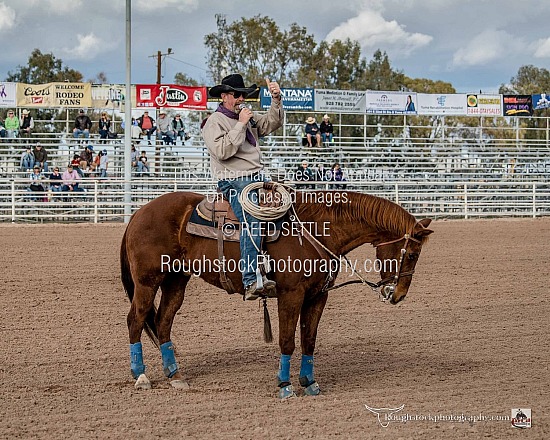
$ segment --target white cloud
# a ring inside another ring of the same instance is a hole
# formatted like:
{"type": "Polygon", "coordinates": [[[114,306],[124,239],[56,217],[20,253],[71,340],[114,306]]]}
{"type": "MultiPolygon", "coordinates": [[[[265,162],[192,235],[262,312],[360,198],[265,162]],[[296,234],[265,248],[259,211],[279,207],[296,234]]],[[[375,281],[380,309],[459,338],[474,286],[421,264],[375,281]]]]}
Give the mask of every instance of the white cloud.
{"type": "Polygon", "coordinates": [[[540,39],[533,44],[534,52],[534,56],[537,58],[549,58],[550,56],[550,38],[546,38],[548,39],[540,39]]]}
{"type": "Polygon", "coordinates": [[[0,2],[0,32],[6,30],[13,28],[15,26],[15,22],[16,14],[14,10],[8,6],[4,2],[0,2]]]}
{"type": "Polygon", "coordinates": [[[65,0],[47,0],[48,5],[46,9],[51,13],[56,13],[60,15],[64,15],[70,12],[78,12],[81,7],[83,9],[82,0],[73,0],[69,1],[65,0]]]}
{"type": "Polygon", "coordinates": [[[460,67],[469,67],[473,66],[486,65],[499,59],[504,59],[520,53],[524,47],[522,39],[500,30],[489,29],[477,35],[462,48],[456,51],[453,56],[452,65],[460,67]]]}
{"type": "Polygon", "coordinates": [[[411,33],[406,31],[404,26],[394,20],[388,21],[382,16],[381,12],[371,9],[362,11],[356,16],[337,26],[327,35],[326,40],[329,41],[336,39],[344,40],[347,38],[358,41],[363,50],[380,49],[389,52],[392,56],[399,55],[408,55],[413,51],[430,43],[433,38],[429,35],[418,33],[411,33]]]}
{"type": "Polygon", "coordinates": [[[190,12],[198,8],[198,0],[138,0],[133,3],[133,7],[142,12],[150,12],[155,10],[159,10],[167,8],[174,8],[179,11],[186,12],[190,12]]]}
{"type": "Polygon", "coordinates": [[[65,48],[62,50],[66,53],[65,58],[70,59],[88,60],[93,59],[101,52],[109,48],[106,43],[99,38],[98,39],[93,32],[86,35],[77,34],[78,43],[79,44],[72,48],[65,48]]]}

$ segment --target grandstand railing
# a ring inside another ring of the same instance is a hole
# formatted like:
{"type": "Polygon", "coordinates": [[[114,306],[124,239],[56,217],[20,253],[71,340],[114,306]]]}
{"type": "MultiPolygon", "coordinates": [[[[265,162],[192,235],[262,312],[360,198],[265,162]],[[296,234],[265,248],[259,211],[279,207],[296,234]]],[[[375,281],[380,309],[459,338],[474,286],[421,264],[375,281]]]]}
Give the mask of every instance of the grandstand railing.
{"type": "MultiPolygon", "coordinates": [[[[203,194],[214,194],[216,185],[211,179],[198,179],[176,180],[143,178],[129,182],[119,179],[84,179],[80,185],[86,192],[30,192],[28,179],[0,179],[0,222],[24,222],[31,223],[54,222],[124,222],[127,190],[128,184],[130,197],[129,207],[132,213],[148,202],[166,193],[177,191],[191,191],[203,194]]],[[[380,196],[396,202],[415,215],[433,218],[465,218],[521,216],[535,217],[550,215],[550,183],[546,182],[414,182],[406,181],[384,182],[349,181],[339,190],[351,190],[380,196]]],[[[315,189],[335,190],[335,182],[314,182],[315,189]]],[[[299,182],[287,182],[292,185],[299,182]]]]}

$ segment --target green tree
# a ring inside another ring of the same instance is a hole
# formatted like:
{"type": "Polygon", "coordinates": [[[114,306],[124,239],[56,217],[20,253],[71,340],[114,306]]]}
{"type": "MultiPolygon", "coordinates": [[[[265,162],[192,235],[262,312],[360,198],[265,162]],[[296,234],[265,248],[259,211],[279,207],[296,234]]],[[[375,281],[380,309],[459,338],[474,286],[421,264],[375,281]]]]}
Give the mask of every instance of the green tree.
{"type": "Polygon", "coordinates": [[[238,72],[242,74],[246,84],[252,83],[263,84],[265,76],[288,86],[293,78],[295,72],[306,57],[311,55],[315,49],[316,45],[313,35],[308,34],[306,29],[295,24],[290,25],[290,30],[281,31],[277,25],[271,18],[259,15],[249,19],[243,18],[228,25],[224,16],[217,14],[217,32],[206,35],[204,40],[208,51],[208,62],[209,73],[214,83],[219,83],[223,77],[231,73],[238,72]]]}
{"type": "Polygon", "coordinates": [[[26,66],[19,65],[14,72],[9,71],[6,81],[13,82],[19,82],[33,84],[42,84],[52,82],[60,82],[64,81],[75,82],[82,82],[83,76],[80,72],[63,65],[63,61],[53,55],[53,53],[44,54],[38,49],[34,49],[29,58],[26,66]]]}
{"type": "Polygon", "coordinates": [[[174,84],[186,86],[195,86],[193,87],[199,86],[199,82],[194,79],[190,77],[184,73],[179,72],[175,74],[174,80],[174,84]]]}

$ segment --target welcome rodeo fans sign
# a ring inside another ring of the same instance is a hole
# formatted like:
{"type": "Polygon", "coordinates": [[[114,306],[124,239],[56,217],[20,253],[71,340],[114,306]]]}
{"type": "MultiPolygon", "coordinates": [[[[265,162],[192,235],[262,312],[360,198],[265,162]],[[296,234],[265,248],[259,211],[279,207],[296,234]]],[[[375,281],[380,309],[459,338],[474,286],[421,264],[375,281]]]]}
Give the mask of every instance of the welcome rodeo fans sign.
{"type": "Polygon", "coordinates": [[[17,83],[17,107],[42,107],[53,108],[57,107],[74,108],[90,107],[92,103],[91,94],[92,84],[87,83],[54,82],[40,85],[17,83]]]}

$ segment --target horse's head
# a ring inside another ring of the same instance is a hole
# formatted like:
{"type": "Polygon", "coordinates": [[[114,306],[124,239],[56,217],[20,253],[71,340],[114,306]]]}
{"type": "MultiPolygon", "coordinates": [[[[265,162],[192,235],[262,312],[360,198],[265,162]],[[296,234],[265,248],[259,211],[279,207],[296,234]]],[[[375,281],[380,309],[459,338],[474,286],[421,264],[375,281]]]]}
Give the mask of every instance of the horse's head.
{"type": "Polygon", "coordinates": [[[416,223],[412,233],[396,238],[391,237],[376,244],[376,254],[377,258],[381,263],[381,293],[392,304],[396,304],[405,298],[412,280],[412,276],[422,248],[425,238],[434,231],[427,228],[432,221],[429,219],[423,219],[416,223]]]}

